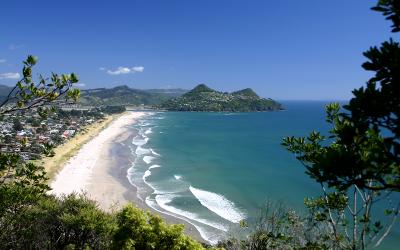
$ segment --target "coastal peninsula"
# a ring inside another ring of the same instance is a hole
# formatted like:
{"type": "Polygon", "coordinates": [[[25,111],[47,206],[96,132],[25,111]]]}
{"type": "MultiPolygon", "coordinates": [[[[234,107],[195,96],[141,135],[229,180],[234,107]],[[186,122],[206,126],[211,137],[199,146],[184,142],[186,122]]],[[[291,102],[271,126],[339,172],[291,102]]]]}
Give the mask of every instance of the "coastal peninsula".
{"type": "Polygon", "coordinates": [[[210,88],[204,84],[200,84],[190,91],[177,98],[173,98],[159,105],[158,108],[164,109],[170,111],[195,111],[218,112],[246,112],[269,111],[275,111],[283,109],[281,104],[271,99],[260,98],[252,89],[248,88],[230,93],[220,92],[210,88]]]}

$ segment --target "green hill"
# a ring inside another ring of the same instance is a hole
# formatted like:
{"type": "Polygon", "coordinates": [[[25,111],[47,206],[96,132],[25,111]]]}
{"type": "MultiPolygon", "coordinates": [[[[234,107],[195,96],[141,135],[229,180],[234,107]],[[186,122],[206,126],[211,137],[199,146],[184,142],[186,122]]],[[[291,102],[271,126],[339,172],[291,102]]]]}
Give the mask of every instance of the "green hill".
{"type": "Polygon", "coordinates": [[[215,111],[238,112],[270,111],[281,110],[282,108],[281,104],[271,99],[260,98],[253,90],[249,88],[230,93],[225,93],[214,90],[203,84],[200,84],[190,91],[179,97],[171,99],[159,105],[160,108],[172,111],[215,111]]]}
{"type": "Polygon", "coordinates": [[[83,105],[89,105],[93,106],[104,105],[142,105],[140,104],[149,105],[158,105],[167,100],[181,95],[186,92],[186,90],[180,89],[154,89],[144,90],[134,89],[124,85],[108,89],[104,88],[81,90],[81,96],[80,103],[83,105]]]}
{"type": "Polygon", "coordinates": [[[232,95],[241,96],[244,98],[246,97],[251,98],[261,98],[250,88],[245,88],[247,89],[240,90],[232,93],[232,95]]]}
{"type": "Polygon", "coordinates": [[[5,85],[0,85],[0,103],[4,101],[7,97],[9,93],[12,89],[13,88],[5,85]]]}

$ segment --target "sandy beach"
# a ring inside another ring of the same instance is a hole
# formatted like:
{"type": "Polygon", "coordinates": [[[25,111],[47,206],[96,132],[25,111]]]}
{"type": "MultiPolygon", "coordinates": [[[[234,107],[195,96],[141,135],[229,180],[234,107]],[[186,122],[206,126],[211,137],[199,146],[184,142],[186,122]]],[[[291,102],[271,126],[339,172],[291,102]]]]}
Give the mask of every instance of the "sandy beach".
{"type": "MultiPolygon", "coordinates": [[[[111,211],[120,208],[128,202],[132,202],[137,206],[146,210],[151,209],[142,200],[137,197],[136,188],[129,183],[127,176],[127,171],[131,166],[135,156],[131,152],[125,145],[130,145],[134,136],[136,136],[135,132],[127,127],[136,121],[147,114],[144,112],[128,112],[113,121],[103,130],[96,136],[81,147],[77,153],[66,163],[62,169],[52,180],[50,185],[52,189],[51,193],[59,196],[64,194],[77,193],[84,193],[90,198],[96,200],[101,208],[107,211],[111,211]]],[[[197,230],[191,224],[177,218],[151,210],[152,212],[159,215],[165,219],[168,223],[181,224],[185,224],[185,233],[198,240],[204,242],[197,230]]]]}
{"type": "Polygon", "coordinates": [[[42,159],[33,161],[35,164],[43,166],[46,170],[47,176],[50,180],[53,180],[55,175],[60,171],[73,156],[77,154],[81,147],[95,137],[113,121],[124,114],[116,114],[107,116],[107,117],[87,126],[83,127],[82,131],[79,131],[76,135],[54,149],[55,155],[51,157],[43,157],[42,159]]]}

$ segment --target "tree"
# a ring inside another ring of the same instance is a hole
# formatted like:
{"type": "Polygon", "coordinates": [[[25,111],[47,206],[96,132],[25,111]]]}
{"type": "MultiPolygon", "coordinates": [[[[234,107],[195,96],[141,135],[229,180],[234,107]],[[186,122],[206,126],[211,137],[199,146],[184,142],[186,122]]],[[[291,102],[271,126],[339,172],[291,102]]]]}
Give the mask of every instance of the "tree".
{"type": "Polygon", "coordinates": [[[11,135],[7,134],[4,136],[4,143],[8,144],[12,142],[12,138],[13,139],[11,135]]]}
{"type": "MultiPolygon", "coordinates": [[[[43,116],[47,115],[51,108],[47,107],[54,103],[63,99],[67,102],[71,101],[76,101],[80,95],[79,89],[71,89],[72,85],[78,82],[76,74],[60,75],[53,73],[50,79],[50,82],[41,75],[36,83],[32,77],[32,69],[37,62],[37,58],[33,56],[28,56],[26,60],[23,62],[24,66],[22,72],[23,77],[17,83],[5,99],[0,105],[0,119],[4,114],[33,109],[37,109],[38,113],[43,116]]],[[[3,158],[8,160],[1,161],[0,168],[0,178],[3,178],[13,176],[12,180],[6,182],[4,181],[0,183],[3,185],[12,183],[16,176],[10,175],[12,173],[19,172],[15,169],[20,162],[20,159],[18,155],[11,155],[0,153],[3,158]]],[[[22,125],[17,118],[14,122],[14,129],[18,131],[23,129],[22,125]]]]}
{"type": "Polygon", "coordinates": [[[319,250],[332,249],[334,242],[330,241],[328,236],[329,232],[326,228],[315,224],[313,218],[299,216],[295,211],[287,209],[280,203],[275,204],[271,202],[267,202],[260,211],[260,215],[255,222],[249,222],[241,221],[240,226],[245,236],[236,236],[220,242],[217,245],[227,250],[235,250],[244,249],[248,250],[269,249],[298,249],[319,250]]]}
{"type": "Polygon", "coordinates": [[[24,128],[22,124],[21,123],[18,118],[15,118],[13,121],[13,129],[16,131],[22,131],[24,128]]]}
{"type": "Polygon", "coordinates": [[[2,228],[4,232],[0,232],[1,249],[105,249],[109,249],[111,244],[111,238],[117,226],[112,215],[100,210],[95,202],[90,200],[83,196],[70,195],[60,198],[56,198],[52,196],[37,197],[37,201],[20,213],[13,215],[15,223],[2,228]]]}
{"type": "Polygon", "coordinates": [[[203,249],[202,245],[183,234],[183,225],[168,225],[158,216],[153,215],[149,212],[145,212],[131,205],[128,205],[117,213],[117,218],[118,228],[114,236],[114,249],[154,249],[167,250],[171,249],[190,250],[203,249]]]}
{"type": "Polygon", "coordinates": [[[37,62],[37,58],[33,56],[28,56],[26,60],[23,62],[24,66],[22,72],[23,77],[17,83],[0,105],[0,115],[37,108],[40,115],[45,115],[49,112],[50,108],[47,108],[46,105],[52,105],[58,100],[62,99],[66,102],[75,101],[80,97],[80,89],[72,89],[73,84],[78,82],[77,76],[73,73],[60,75],[53,73],[49,81],[40,74],[37,82],[35,82],[32,76],[32,69],[37,62]]]}
{"type": "MultiPolygon", "coordinates": [[[[343,111],[338,103],[327,105],[327,121],[333,127],[328,138],[314,131],[306,138],[289,137],[284,139],[283,144],[290,151],[295,153],[296,157],[305,166],[307,174],[321,185],[323,192],[323,197],[312,200],[306,200],[306,204],[320,221],[327,221],[331,226],[332,234],[337,240],[340,248],[364,249],[365,245],[371,240],[377,247],[387,235],[399,213],[400,203],[396,204],[387,203],[386,213],[393,218],[384,230],[382,223],[378,221],[373,222],[371,216],[372,205],[376,202],[377,198],[384,198],[391,192],[400,192],[400,186],[400,48],[399,44],[391,39],[378,47],[372,47],[363,54],[368,60],[361,66],[366,70],[375,72],[375,76],[367,82],[366,87],[362,87],[353,91],[353,96],[348,105],[343,106],[343,111]],[[350,222],[346,219],[350,215],[350,222]]],[[[373,10],[381,12],[393,23],[392,32],[400,32],[400,2],[395,0],[380,0],[373,10]]]]}
{"type": "MultiPolygon", "coordinates": [[[[14,230],[22,230],[22,228],[14,227],[18,217],[17,215],[21,214],[32,205],[36,203],[39,198],[45,195],[49,188],[45,182],[47,180],[44,168],[22,160],[19,154],[0,152],[0,229],[0,237],[7,236],[14,230]]],[[[18,82],[6,98],[0,105],[0,120],[4,114],[20,112],[27,110],[36,109],[41,116],[46,116],[51,109],[51,105],[62,99],[66,101],[77,100],[80,94],[79,90],[70,88],[78,81],[76,74],[62,75],[53,74],[49,81],[40,75],[37,83],[32,77],[32,69],[38,60],[32,56],[28,56],[26,60],[23,62],[24,66],[22,72],[23,77],[18,82]]],[[[17,119],[14,123],[14,130],[21,130],[22,126],[17,119]]]]}
{"type": "Polygon", "coordinates": [[[31,123],[32,126],[35,127],[39,127],[41,124],[40,120],[36,119],[33,119],[31,123]]]}

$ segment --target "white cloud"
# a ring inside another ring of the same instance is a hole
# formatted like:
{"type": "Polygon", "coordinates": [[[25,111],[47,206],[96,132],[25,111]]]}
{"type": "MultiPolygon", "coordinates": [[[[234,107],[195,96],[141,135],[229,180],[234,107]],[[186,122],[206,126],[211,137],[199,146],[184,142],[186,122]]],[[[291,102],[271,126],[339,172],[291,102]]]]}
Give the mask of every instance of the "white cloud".
{"type": "Polygon", "coordinates": [[[0,63],[5,63],[6,61],[6,59],[4,59],[0,58],[0,63]]]}
{"type": "Polygon", "coordinates": [[[106,69],[104,67],[100,67],[99,70],[104,71],[106,69]]]}
{"type": "Polygon", "coordinates": [[[20,74],[18,73],[10,72],[8,73],[0,73],[0,79],[18,79],[20,78],[20,74]]]}
{"type": "Polygon", "coordinates": [[[114,70],[107,70],[107,73],[112,75],[116,75],[125,74],[131,73],[131,72],[130,68],[124,67],[118,67],[118,69],[114,70]]]}
{"type": "Polygon", "coordinates": [[[107,73],[111,75],[132,74],[130,73],[142,72],[144,71],[144,67],[142,66],[136,66],[134,67],[130,67],[132,68],[126,67],[119,67],[115,70],[107,70],[107,73]]]}
{"type": "Polygon", "coordinates": [[[144,71],[144,67],[142,66],[135,66],[137,67],[133,67],[132,70],[134,70],[136,72],[143,72],[144,71]]]}

